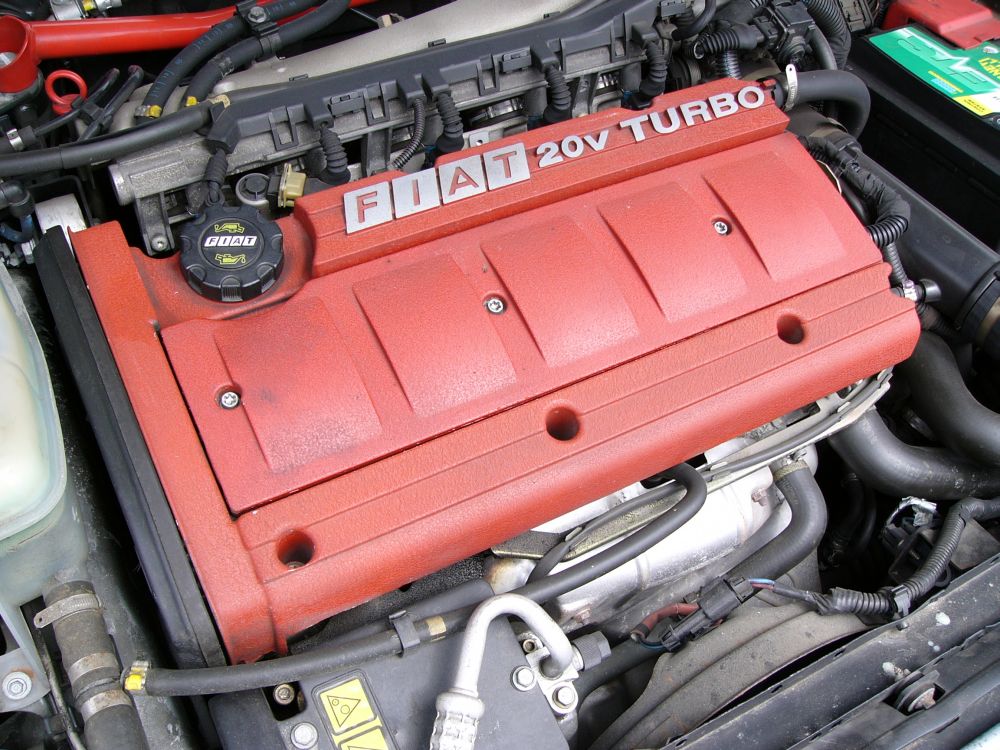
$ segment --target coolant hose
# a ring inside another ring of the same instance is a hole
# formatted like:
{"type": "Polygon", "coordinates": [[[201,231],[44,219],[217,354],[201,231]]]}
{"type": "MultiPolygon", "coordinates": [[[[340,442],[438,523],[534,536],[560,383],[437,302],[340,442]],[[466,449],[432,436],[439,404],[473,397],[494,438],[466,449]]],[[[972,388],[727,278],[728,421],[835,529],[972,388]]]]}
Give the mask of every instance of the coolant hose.
{"type": "Polygon", "coordinates": [[[851,34],[845,18],[839,4],[836,0],[803,0],[806,7],[827,40],[832,51],[837,69],[843,69],[847,61],[851,45],[851,34]]]}
{"type": "Polygon", "coordinates": [[[437,696],[436,703],[437,714],[430,742],[430,750],[472,750],[475,743],[479,721],[485,710],[485,704],[478,696],[478,683],[488,638],[488,629],[493,621],[503,616],[514,616],[522,620],[548,650],[548,656],[538,665],[546,677],[557,678],[572,664],[573,648],[565,634],[540,605],[522,596],[514,594],[503,594],[489,599],[478,606],[469,619],[463,638],[454,680],[451,687],[437,696]]]}
{"type": "MultiPolygon", "coordinates": [[[[133,665],[126,677],[125,686],[130,692],[154,695],[200,695],[235,692],[266,687],[359,664],[371,659],[400,653],[403,648],[399,635],[393,629],[329,647],[319,648],[267,661],[229,666],[188,669],[151,668],[139,663],[133,665]]],[[[691,519],[703,507],[707,494],[707,484],[699,472],[687,464],[680,464],[665,474],[686,489],[685,495],[665,513],[628,537],[571,567],[511,592],[540,603],[544,603],[590,582],[650,549],[691,519]]],[[[420,642],[437,640],[462,628],[469,614],[466,608],[413,621],[413,625],[420,642]]]]}
{"type": "Polygon", "coordinates": [[[866,616],[888,616],[907,613],[911,605],[930,591],[947,568],[968,522],[975,519],[984,520],[997,517],[1000,513],[1000,499],[985,500],[974,498],[966,498],[954,504],[949,510],[927,558],[921,566],[911,577],[892,589],[875,592],[862,592],[836,588],[826,595],[816,595],[810,598],[822,613],[850,613],[866,616]]]}
{"type": "Polygon", "coordinates": [[[914,352],[898,369],[910,385],[917,413],[924,419],[939,439],[949,448],[976,461],[996,466],[1000,464],[1000,415],[980,404],[966,386],[953,354],[947,343],[935,334],[925,331],[921,336],[914,352]]]}
{"type": "MultiPolygon", "coordinates": [[[[833,101],[841,105],[838,110],[838,119],[848,132],[857,138],[866,124],[870,112],[871,102],[869,90],[862,80],[850,72],[839,70],[819,70],[798,73],[798,91],[795,103],[816,103],[833,101]]],[[[776,91],[779,105],[783,106],[787,97],[788,85],[785,74],[774,76],[780,85],[776,91]]]]}
{"type": "Polygon", "coordinates": [[[726,576],[730,578],[744,578],[759,577],[775,579],[790,571],[817,548],[825,532],[827,523],[827,508],[823,494],[812,474],[809,466],[804,461],[795,461],[774,471],[775,484],[787,502],[792,513],[789,525],[770,541],[736,566],[726,576]]]}
{"type": "Polygon", "coordinates": [[[189,104],[203,101],[211,92],[215,85],[231,72],[269,54],[275,54],[283,48],[321,31],[338,19],[349,7],[349,0],[326,0],[323,4],[301,17],[288,23],[262,38],[249,38],[216,55],[197,72],[186,90],[185,101],[189,104]]]}
{"type": "MultiPolygon", "coordinates": [[[[168,62],[148,90],[141,105],[140,116],[159,118],[170,96],[183,79],[187,77],[210,57],[247,34],[247,23],[242,16],[234,15],[211,28],[187,46],[168,62]]],[[[257,23],[264,24],[280,20],[304,11],[317,4],[318,0],[274,0],[268,4],[260,7],[261,20],[257,23]]]]}
{"type": "Polygon", "coordinates": [[[636,109],[643,109],[649,107],[654,98],[664,93],[666,86],[669,62],[661,41],[648,41],[644,46],[647,65],[647,70],[639,85],[638,89],[632,92],[626,104],[636,109]]]}
{"type": "Polygon", "coordinates": [[[818,27],[814,27],[808,34],[808,39],[812,52],[814,58],[821,69],[828,70],[834,70],[838,69],[837,62],[829,41],[823,33],[818,27]]]}
{"type": "Polygon", "coordinates": [[[893,497],[915,496],[934,501],[958,499],[967,496],[1000,495],[1000,469],[981,466],[943,449],[912,446],[903,442],[892,433],[875,410],[871,408],[853,424],[828,439],[830,443],[845,462],[865,483],[874,489],[893,497]]]}
{"type": "Polygon", "coordinates": [[[148,746],[135,706],[119,685],[120,665],[92,585],[84,580],[58,584],[43,595],[47,609],[36,615],[35,626],[46,627],[49,623],[70,681],[74,702],[84,721],[84,736],[89,750],[114,750],[118,748],[145,750],[148,746]]]}

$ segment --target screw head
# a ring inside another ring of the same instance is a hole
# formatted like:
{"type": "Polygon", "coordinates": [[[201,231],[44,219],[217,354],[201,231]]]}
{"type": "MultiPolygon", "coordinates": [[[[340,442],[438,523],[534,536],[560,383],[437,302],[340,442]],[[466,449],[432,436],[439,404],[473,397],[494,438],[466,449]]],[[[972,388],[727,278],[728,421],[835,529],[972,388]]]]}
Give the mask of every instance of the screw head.
{"type": "Polygon", "coordinates": [[[280,705],[285,706],[289,705],[294,702],[296,696],[296,692],[293,686],[285,682],[274,687],[272,692],[272,696],[275,702],[280,705]]]}
{"type": "Polygon", "coordinates": [[[306,722],[302,722],[293,727],[290,734],[290,739],[293,746],[299,750],[308,750],[316,746],[318,741],[318,730],[312,723],[306,722]]]}
{"type": "Polygon", "coordinates": [[[575,705],[577,698],[577,694],[574,687],[569,684],[564,684],[557,687],[553,693],[553,699],[556,704],[563,708],[570,708],[575,705]]]}
{"type": "Polygon", "coordinates": [[[535,639],[531,638],[526,638],[522,643],[522,648],[525,654],[529,654],[539,649],[539,643],[535,639]]]}
{"type": "Polygon", "coordinates": [[[20,671],[12,671],[3,678],[2,685],[2,691],[4,696],[8,699],[14,701],[18,701],[23,699],[28,696],[32,688],[32,679],[27,673],[20,671]]]}
{"type": "Polygon", "coordinates": [[[169,247],[169,243],[167,237],[161,234],[152,236],[150,243],[151,247],[154,251],[161,252],[167,250],[169,247]]]}
{"type": "Polygon", "coordinates": [[[731,230],[730,225],[726,222],[722,220],[718,220],[713,223],[714,230],[721,236],[725,236],[729,234],[731,230]]]}
{"type": "Polygon", "coordinates": [[[240,403],[240,395],[234,391],[226,391],[220,395],[218,401],[220,406],[225,409],[229,410],[237,408],[240,403]]]}
{"type": "Polygon", "coordinates": [[[494,296],[487,299],[484,303],[484,305],[489,312],[493,314],[502,314],[506,308],[506,304],[502,298],[494,296]]]}
{"type": "Polygon", "coordinates": [[[535,672],[528,666],[518,666],[512,673],[511,678],[513,686],[520,691],[527,691],[534,687],[536,680],[535,672]]]}
{"type": "Polygon", "coordinates": [[[251,8],[248,14],[248,19],[256,24],[265,20],[267,16],[265,9],[259,6],[251,8]]]}

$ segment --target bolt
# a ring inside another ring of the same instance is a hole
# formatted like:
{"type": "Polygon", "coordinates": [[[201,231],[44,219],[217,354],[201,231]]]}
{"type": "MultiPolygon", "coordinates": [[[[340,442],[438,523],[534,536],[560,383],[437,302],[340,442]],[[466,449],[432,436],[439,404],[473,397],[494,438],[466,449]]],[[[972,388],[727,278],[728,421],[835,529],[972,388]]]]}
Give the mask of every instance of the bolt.
{"type": "Polygon", "coordinates": [[[571,708],[575,703],[577,699],[577,694],[573,686],[569,684],[564,684],[557,687],[553,693],[553,700],[560,708],[571,708]]]}
{"type": "Polygon", "coordinates": [[[730,232],[730,227],[728,223],[722,220],[716,220],[713,225],[715,230],[719,235],[724,236],[728,235],[730,232]]]}
{"type": "Polygon", "coordinates": [[[926,710],[932,708],[936,703],[934,686],[930,686],[913,699],[905,709],[906,713],[914,713],[920,710],[926,710]]]}
{"type": "Polygon", "coordinates": [[[264,8],[257,6],[249,10],[248,19],[253,23],[261,23],[267,19],[267,14],[264,8]]]}
{"type": "Polygon", "coordinates": [[[159,252],[166,251],[169,247],[167,236],[160,234],[152,236],[151,241],[151,247],[154,251],[159,252]]]}
{"type": "Polygon", "coordinates": [[[240,403],[240,395],[234,391],[226,391],[220,395],[218,401],[220,406],[225,409],[229,410],[237,408],[240,403]]]}
{"type": "Polygon", "coordinates": [[[499,297],[494,296],[489,298],[485,301],[484,305],[489,312],[493,314],[502,314],[506,308],[505,302],[499,297]]]}
{"type": "Polygon", "coordinates": [[[290,739],[293,746],[299,750],[308,750],[316,746],[318,741],[318,733],[317,729],[312,723],[302,722],[293,727],[290,734],[290,739]]]}
{"type": "Polygon", "coordinates": [[[535,651],[539,648],[539,643],[535,639],[531,638],[526,638],[522,643],[522,647],[523,651],[527,654],[531,653],[535,651]]]}
{"type": "Polygon", "coordinates": [[[2,685],[2,691],[4,696],[11,701],[19,701],[27,697],[31,691],[32,687],[32,679],[27,673],[20,671],[14,671],[9,673],[3,678],[2,685]]]}
{"type": "Polygon", "coordinates": [[[536,680],[535,674],[531,668],[526,666],[520,666],[513,671],[511,677],[512,683],[516,689],[523,691],[527,691],[534,687],[536,680]]]}
{"type": "Polygon", "coordinates": [[[296,692],[293,686],[285,682],[274,687],[272,694],[274,701],[278,704],[284,706],[290,705],[295,700],[296,692]]]}

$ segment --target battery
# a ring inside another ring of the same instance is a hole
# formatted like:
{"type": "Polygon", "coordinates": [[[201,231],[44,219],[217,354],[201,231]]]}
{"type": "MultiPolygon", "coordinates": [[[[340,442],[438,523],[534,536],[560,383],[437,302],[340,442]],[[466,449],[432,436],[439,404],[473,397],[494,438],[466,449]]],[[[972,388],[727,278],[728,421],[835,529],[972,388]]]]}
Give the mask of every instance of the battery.
{"type": "Polygon", "coordinates": [[[1000,250],[1000,143],[1000,42],[985,41],[963,48],[946,41],[920,25],[909,25],[856,40],[848,67],[865,81],[872,93],[872,114],[860,140],[866,152],[993,249],[1000,250]]]}

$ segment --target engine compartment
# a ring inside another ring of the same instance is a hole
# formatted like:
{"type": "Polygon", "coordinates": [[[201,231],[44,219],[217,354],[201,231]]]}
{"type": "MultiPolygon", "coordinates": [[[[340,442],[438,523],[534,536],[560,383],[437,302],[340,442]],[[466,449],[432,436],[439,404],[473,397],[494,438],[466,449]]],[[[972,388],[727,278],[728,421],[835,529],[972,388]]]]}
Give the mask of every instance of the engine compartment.
{"type": "MultiPolygon", "coordinates": [[[[13,423],[16,445],[66,445],[39,462],[56,494],[35,492],[17,451],[0,452],[0,507],[27,508],[27,524],[0,526],[3,636],[0,741],[19,747],[354,748],[619,748],[704,746],[735,733],[764,747],[928,740],[975,674],[988,681],[1000,532],[1000,422],[996,370],[1000,265],[981,216],[963,227],[915,190],[933,180],[933,159],[899,165],[880,76],[907,59],[873,60],[872,52],[926,37],[965,61],[992,44],[989,9],[818,0],[454,2],[275,0],[269,3],[44,2],[0,16],[0,45],[12,50],[0,71],[0,244],[12,280],[2,286],[11,313],[0,351],[38,371],[6,382],[19,410],[49,417],[13,423]],[[876,693],[888,708],[861,728],[876,693]],[[855,693],[838,687],[846,669],[858,674],[855,693]]],[[[955,98],[957,124],[987,154],[997,140],[979,127],[990,116],[955,98]]],[[[946,733],[965,742],[987,731],[998,717],[985,700],[946,733]]],[[[940,205],[980,205],[984,172],[956,162],[963,191],[940,205]]]]}

